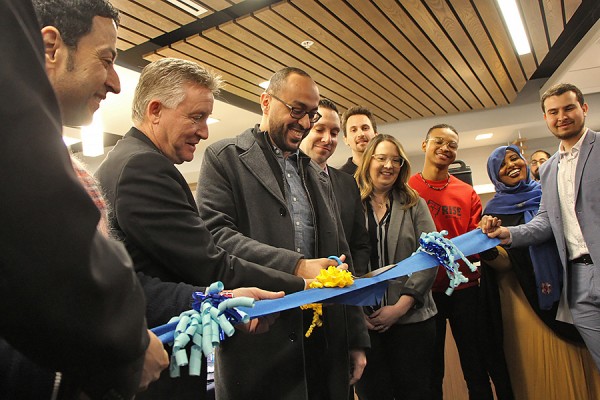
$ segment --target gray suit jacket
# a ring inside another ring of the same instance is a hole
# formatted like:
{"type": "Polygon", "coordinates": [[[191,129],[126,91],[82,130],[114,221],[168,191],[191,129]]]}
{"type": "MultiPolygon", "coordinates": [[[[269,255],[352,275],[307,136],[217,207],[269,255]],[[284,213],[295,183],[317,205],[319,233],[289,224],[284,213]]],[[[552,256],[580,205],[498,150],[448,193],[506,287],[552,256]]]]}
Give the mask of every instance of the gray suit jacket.
{"type": "MultiPolygon", "coordinates": [[[[264,133],[252,128],[232,139],[223,140],[208,147],[200,174],[197,199],[200,213],[219,245],[235,255],[291,274],[302,255],[294,250],[294,231],[283,189],[283,174],[264,137],[264,133]]],[[[289,399],[306,399],[307,395],[302,336],[304,332],[302,312],[298,309],[283,312],[267,333],[260,335],[235,335],[219,346],[215,372],[217,379],[217,397],[224,399],[251,399],[266,398],[289,399]]],[[[324,332],[327,345],[323,352],[323,360],[331,365],[329,378],[323,380],[333,398],[347,398],[349,391],[348,348],[369,347],[369,340],[361,310],[357,307],[328,306],[324,310],[324,332]]],[[[328,178],[322,176],[320,168],[301,152],[299,162],[301,176],[308,192],[315,218],[316,257],[326,257],[330,255],[348,254],[348,247],[336,211],[335,198],[328,178]]]]}
{"type": "MultiPolygon", "coordinates": [[[[581,147],[576,167],[575,186],[575,210],[580,227],[592,259],[596,263],[600,263],[600,207],[600,175],[597,170],[600,166],[600,143],[596,143],[600,136],[596,131],[588,130],[581,147]]],[[[564,278],[567,283],[566,269],[568,261],[568,255],[563,230],[563,221],[561,213],[557,179],[559,156],[557,152],[547,161],[541,169],[542,199],[538,214],[527,224],[509,228],[512,236],[512,245],[518,247],[541,243],[554,236],[565,273],[564,278]]],[[[598,281],[595,286],[600,288],[600,274],[594,274],[598,281]]],[[[568,285],[564,285],[565,294],[568,285]]]]}
{"type": "MultiPolygon", "coordinates": [[[[388,253],[392,258],[392,262],[399,262],[411,256],[419,246],[418,240],[422,232],[432,232],[436,230],[435,225],[425,202],[421,197],[416,205],[406,210],[402,210],[403,201],[398,193],[394,191],[392,211],[388,233],[388,253]]],[[[389,304],[395,304],[402,295],[412,295],[415,300],[415,306],[406,313],[403,317],[398,320],[397,324],[406,324],[424,321],[437,314],[437,310],[431,294],[431,289],[437,273],[437,266],[414,273],[410,277],[406,276],[390,281],[387,294],[389,304]]]]}

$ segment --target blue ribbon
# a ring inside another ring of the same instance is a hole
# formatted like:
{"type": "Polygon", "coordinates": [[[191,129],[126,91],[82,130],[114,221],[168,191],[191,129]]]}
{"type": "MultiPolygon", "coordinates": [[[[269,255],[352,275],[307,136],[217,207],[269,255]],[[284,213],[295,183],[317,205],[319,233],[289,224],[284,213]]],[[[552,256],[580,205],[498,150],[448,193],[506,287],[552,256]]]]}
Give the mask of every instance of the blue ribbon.
{"type": "MultiPolygon", "coordinates": [[[[417,252],[410,257],[398,263],[392,268],[374,277],[355,279],[354,285],[343,288],[327,288],[311,289],[290,294],[280,299],[256,301],[253,308],[238,307],[240,311],[247,313],[250,318],[254,318],[298,307],[302,305],[313,303],[330,303],[360,306],[375,305],[380,303],[387,286],[387,281],[393,279],[439,265],[440,261],[435,256],[422,252],[417,252]]],[[[466,256],[482,252],[499,244],[499,240],[489,238],[478,229],[454,238],[450,241],[466,256]]]]}

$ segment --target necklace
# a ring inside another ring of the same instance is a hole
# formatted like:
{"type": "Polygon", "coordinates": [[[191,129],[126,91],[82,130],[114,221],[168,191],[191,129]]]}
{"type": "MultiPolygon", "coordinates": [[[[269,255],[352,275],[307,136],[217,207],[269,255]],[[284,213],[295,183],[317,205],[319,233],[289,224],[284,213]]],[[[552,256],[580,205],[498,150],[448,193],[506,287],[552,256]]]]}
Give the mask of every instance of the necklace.
{"type": "Polygon", "coordinates": [[[421,172],[419,172],[419,176],[420,176],[422,180],[430,189],[438,191],[444,190],[449,184],[450,179],[450,175],[448,172],[448,175],[446,183],[441,187],[435,187],[431,185],[426,181],[421,172]]]}
{"type": "Polygon", "coordinates": [[[373,201],[378,207],[382,209],[387,207],[388,205],[388,201],[387,197],[386,200],[382,202],[377,200],[374,196],[371,196],[372,203],[373,201]]]}

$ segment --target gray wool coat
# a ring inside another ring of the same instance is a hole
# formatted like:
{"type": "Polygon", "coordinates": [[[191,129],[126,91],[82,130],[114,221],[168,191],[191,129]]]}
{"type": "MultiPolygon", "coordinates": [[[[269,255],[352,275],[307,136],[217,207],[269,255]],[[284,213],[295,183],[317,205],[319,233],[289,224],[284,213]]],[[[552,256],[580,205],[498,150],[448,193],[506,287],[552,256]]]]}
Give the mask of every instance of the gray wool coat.
{"type": "MultiPolygon", "coordinates": [[[[205,153],[198,184],[197,200],[200,214],[216,240],[217,244],[238,257],[292,274],[301,255],[294,250],[294,231],[283,189],[283,174],[266,141],[265,134],[256,128],[248,130],[235,138],[223,140],[208,147],[205,153]]],[[[268,333],[260,335],[235,335],[227,340],[218,348],[215,375],[218,399],[308,399],[304,369],[304,352],[302,336],[304,332],[302,312],[297,308],[280,314],[268,333]]],[[[328,306],[324,310],[324,331],[327,344],[323,350],[323,359],[330,363],[329,377],[322,380],[327,387],[332,399],[347,399],[349,391],[349,348],[369,348],[369,340],[361,310],[357,307],[328,306]]],[[[320,257],[349,253],[329,180],[320,175],[320,169],[304,154],[300,153],[300,170],[314,211],[316,238],[315,256],[320,257]]]]}

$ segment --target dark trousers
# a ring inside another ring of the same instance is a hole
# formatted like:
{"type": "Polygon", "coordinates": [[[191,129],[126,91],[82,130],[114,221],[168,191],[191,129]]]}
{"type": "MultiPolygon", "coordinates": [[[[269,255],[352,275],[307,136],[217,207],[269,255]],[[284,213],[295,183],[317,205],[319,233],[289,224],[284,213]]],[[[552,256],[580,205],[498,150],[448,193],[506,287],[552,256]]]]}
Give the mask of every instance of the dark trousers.
{"type": "Polygon", "coordinates": [[[431,400],[443,400],[444,357],[446,330],[446,321],[448,319],[458,351],[462,370],[468,388],[470,400],[492,400],[493,396],[489,378],[485,366],[485,361],[480,338],[479,309],[479,286],[474,286],[459,290],[455,290],[450,297],[444,293],[432,293],[439,313],[434,317],[436,321],[436,340],[431,378],[431,400]]]}
{"type": "Polygon", "coordinates": [[[396,324],[384,333],[369,331],[371,342],[371,349],[367,354],[367,365],[361,378],[356,385],[356,392],[361,400],[423,400],[427,398],[433,350],[435,339],[435,322],[433,317],[426,321],[403,325],[396,324]]]}

